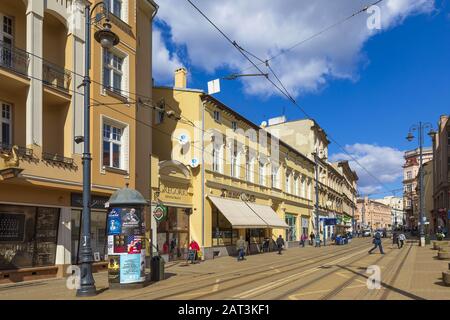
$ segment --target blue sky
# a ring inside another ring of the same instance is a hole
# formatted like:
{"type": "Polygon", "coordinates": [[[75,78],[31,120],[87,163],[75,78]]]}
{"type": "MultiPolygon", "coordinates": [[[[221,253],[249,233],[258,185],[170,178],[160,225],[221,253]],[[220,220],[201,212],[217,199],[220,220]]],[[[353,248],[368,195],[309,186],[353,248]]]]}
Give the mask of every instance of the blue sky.
{"type": "MultiPolygon", "coordinates": [[[[311,76],[312,85],[301,86],[302,77],[287,86],[295,95],[298,102],[324,129],[373,174],[381,178],[384,185],[391,189],[401,188],[401,151],[417,147],[417,141],[409,143],[405,138],[411,125],[420,121],[431,122],[435,127],[440,114],[450,114],[450,5],[437,0],[431,9],[422,9],[406,14],[395,22],[395,17],[405,11],[405,7],[398,13],[391,13],[389,27],[376,34],[364,35],[367,39],[355,44],[355,51],[336,50],[328,56],[326,47],[308,53],[308,47],[318,46],[322,39],[312,40],[293,52],[290,60],[285,60],[273,67],[280,77],[287,68],[280,63],[293,64],[292,78],[286,76],[287,82],[303,71],[301,63],[295,71],[296,60],[303,50],[313,59],[324,55],[331,61],[337,61],[333,70],[316,77],[311,76]]],[[[208,34],[228,51],[225,59],[207,67],[195,60],[195,54],[202,55],[197,47],[204,45],[206,56],[215,59],[214,50],[206,50],[211,43],[206,35],[204,43],[193,36],[191,41],[182,41],[175,22],[164,10],[156,25],[156,29],[162,34],[160,46],[164,46],[169,54],[168,58],[173,65],[182,64],[189,69],[189,87],[206,89],[208,81],[243,69],[244,61],[228,62],[232,59],[240,59],[239,55],[211,26],[197,22],[199,30],[209,28],[208,34]]],[[[221,93],[214,95],[220,100],[257,124],[271,117],[282,115],[283,109],[288,120],[303,118],[303,114],[291,103],[283,97],[270,93],[271,88],[260,87],[234,80],[221,82],[221,93]]],[[[353,167],[362,177],[361,186],[364,191],[374,193],[387,190],[357,165],[353,163],[353,167]]],[[[346,24],[336,27],[334,38],[329,43],[345,41],[346,24]]],[[[186,6],[184,15],[192,19],[201,19],[198,13],[181,1],[180,5],[186,6]]],[[[220,21],[220,14],[216,14],[213,7],[206,8],[201,1],[197,3],[206,13],[220,21]]],[[[155,79],[157,84],[172,84],[172,79],[167,75],[155,79]]],[[[260,57],[271,55],[259,49],[265,44],[253,43],[260,57]]],[[[339,155],[342,151],[333,143],[329,146],[330,154],[339,155]]],[[[318,25],[317,31],[339,18],[337,17],[318,25]]],[[[250,83],[264,82],[264,78],[253,78],[250,83]]],[[[266,39],[267,49],[273,44],[270,39],[266,39]]],[[[245,48],[244,38],[238,42],[245,48]]],[[[293,43],[289,37],[285,43],[293,43]]],[[[227,26],[225,21],[223,27],[227,32],[227,26]]],[[[343,14],[352,12],[349,8],[343,14]]],[[[410,0],[397,0],[404,3],[410,0]]],[[[298,41],[305,37],[297,36],[298,41]]],[[[352,47],[352,41],[347,46],[352,47]]]]}

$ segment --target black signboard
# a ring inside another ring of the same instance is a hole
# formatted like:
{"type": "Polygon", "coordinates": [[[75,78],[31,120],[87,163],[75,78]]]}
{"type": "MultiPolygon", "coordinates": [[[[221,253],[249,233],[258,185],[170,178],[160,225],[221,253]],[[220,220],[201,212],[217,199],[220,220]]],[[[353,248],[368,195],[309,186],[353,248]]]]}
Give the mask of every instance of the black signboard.
{"type": "Polygon", "coordinates": [[[0,213],[0,241],[7,242],[24,242],[25,218],[25,214],[18,214],[0,213]]]}
{"type": "MultiPolygon", "coordinates": [[[[91,208],[96,209],[105,209],[105,205],[108,201],[110,197],[92,195],[91,198],[91,208]]],[[[74,207],[78,207],[82,208],[83,207],[83,203],[82,194],[80,193],[71,193],[71,206],[74,207]]]]}

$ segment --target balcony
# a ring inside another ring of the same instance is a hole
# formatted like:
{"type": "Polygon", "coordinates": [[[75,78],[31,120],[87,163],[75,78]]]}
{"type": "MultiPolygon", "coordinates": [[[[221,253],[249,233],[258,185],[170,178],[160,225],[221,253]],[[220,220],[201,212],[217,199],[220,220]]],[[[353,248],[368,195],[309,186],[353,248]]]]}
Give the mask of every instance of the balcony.
{"type": "MultiPolygon", "coordinates": [[[[17,154],[20,159],[32,159],[33,157],[33,150],[31,149],[19,146],[18,147],[17,154]]],[[[13,146],[12,145],[4,144],[0,144],[0,153],[11,154],[13,146]]]]}
{"type": "Polygon", "coordinates": [[[53,87],[66,93],[70,92],[69,91],[71,80],[71,73],[67,70],[54,64],[44,60],[43,63],[43,84],[53,87]]]}
{"type": "Polygon", "coordinates": [[[4,68],[9,70],[20,74],[26,77],[28,72],[29,58],[29,54],[25,51],[17,48],[3,41],[0,41],[0,67],[4,68]]]}
{"type": "Polygon", "coordinates": [[[42,160],[50,164],[64,167],[69,168],[74,168],[76,167],[74,159],[72,158],[65,157],[58,154],[43,152],[42,155],[42,160]]]}

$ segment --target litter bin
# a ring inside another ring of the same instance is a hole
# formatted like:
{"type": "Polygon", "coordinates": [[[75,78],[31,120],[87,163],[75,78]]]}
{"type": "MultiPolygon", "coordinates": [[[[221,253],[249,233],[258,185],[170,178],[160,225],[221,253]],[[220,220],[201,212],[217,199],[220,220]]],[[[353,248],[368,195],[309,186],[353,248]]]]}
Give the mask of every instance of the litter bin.
{"type": "Polygon", "coordinates": [[[153,256],[151,262],[151,280],[154,281],[159,281],[164,280],[164,263],[165,265],[164,259],[160,256],[153,256]]]}

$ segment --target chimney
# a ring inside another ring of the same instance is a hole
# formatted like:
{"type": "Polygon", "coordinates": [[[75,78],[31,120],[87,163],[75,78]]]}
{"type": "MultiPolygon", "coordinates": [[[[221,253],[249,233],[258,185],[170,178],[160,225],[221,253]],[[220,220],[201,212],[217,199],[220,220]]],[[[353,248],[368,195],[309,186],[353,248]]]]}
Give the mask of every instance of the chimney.
{"type": "Polygon", "coordinates": [[[186,88],[187,86],[187,70],[184,68],[180,68],[176,70],[175,71],[175,76],[174,78],[175,82],[174,87],[177,88],[186,88]]]}

